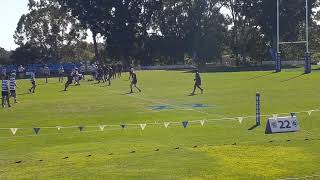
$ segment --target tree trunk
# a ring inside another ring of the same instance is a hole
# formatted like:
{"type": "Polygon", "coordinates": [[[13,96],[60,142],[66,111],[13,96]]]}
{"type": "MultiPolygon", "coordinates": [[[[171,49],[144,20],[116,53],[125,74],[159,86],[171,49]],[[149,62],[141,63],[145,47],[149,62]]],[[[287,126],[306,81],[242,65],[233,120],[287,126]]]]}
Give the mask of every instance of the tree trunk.
{"type": "Polygon", "coordinates": [[[92,35],[94,47],[95,55],[95,60],[99,62],[99,64],[103,64],[101,59],[99,55],[98,45],[97,42],[96,38],[97,34],[95,31],[91,30],[92,31],[92,35]]]}

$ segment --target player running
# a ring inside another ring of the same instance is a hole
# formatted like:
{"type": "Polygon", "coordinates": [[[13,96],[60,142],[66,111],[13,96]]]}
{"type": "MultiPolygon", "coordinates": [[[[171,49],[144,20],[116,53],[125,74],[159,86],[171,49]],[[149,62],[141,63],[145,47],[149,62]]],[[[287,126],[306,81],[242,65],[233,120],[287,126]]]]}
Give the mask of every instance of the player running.
{"type": "Polygon", "coordinates": [[[73,83],[77,86],[80,86],[80,81],[82,77],[83,76],[79,73],[78,68],[74,68],[76,69],[74,70],[72,75],[75,82],[73,83]]]}
{"type": "Polygon", "coordinates": [[[196,70],[195,75],[195,80],[194,78],[195,83],[193,93],[192,91],[191,95],[195,95],[196,88],[199,88],[201,90],[201,94],[203,94],[204,89],[201,88],[201,78],[198,70],[196,70]]]}
{"type": "Polygon", "coordinates": [[[137,81],[138,83],[137,78],[137,76],[135,72],[133,71],[131,74],[132,78],[131,79],[131,83],[130,87],[131,89],[130,93],[133,93],[133,88],[132,90],[133,86],[137,89],[138,89],[140,93],[141,91],[142,90],[137,87],[137,81]]]}
{"type": "Polygon", "coordinates": [[[35,93],[36,86],[35,73],[36,72],[31,72],[31,82],[32,86],[29,90],[30,94],[31,92],[34,93],[35,93]]]}
{"type": "Polygon", "coordinates": [[[14,73],[12,73],[11,76],[9,83],[10,94],[11,95],[9,96],[14,98],[14,103],[17,103],[16,92],[16,86],[17,88],[16,79],[16,74],[14,73]]]}
{"type": "Polygon", "coordinates": [[[5,104],[6,101],[7,103],[7,104],[9,108],[11,107],[9,99],[9,91],[8,80],[8,76],[4,76],[2,82],[2,108],[4,108],[5,104]]]}
{"type": "Polygon", "coordinates": [[[113,71],[111,66],[109,66],[108,71],[108,86],[111,86],[111,80],[113,71]]]}
{"type": "Polygon", "coordinates": [[[129,80],[131,80],[133,72],[134,72],[134,68],[130,68],[129,73],[129,80]]]}
{"type": "Polygon", "coordinates": [[[104,76],[103,68],[104,67],[100,66],[98,67],[97,80],[99,84],[102,80],[104,83],[103,74],[104,76]]]}
{"type": "Polygon", "coordinates": [[[65,82],[65,87],[64,91],[67,91],[67,89],[69,86],[70,85],[74,82],[73,81],[75,74],[75,70],[74,70],[68,75],[67,80],[66,84],[65,82]]]}
{"type": "Polygon", "coordinates": [[[117,66],[118,79],[119,77],[120,79],[122,74],[123,68],[123,67],[121,63],[120,62],[117,66]]]}
{"type": "Polygon", "coordinates": [[[81,63],[81,65],[79,69],[81,75],[81,79],[85,80],[85,78],[86,66],[85,65],[81,63]]]}

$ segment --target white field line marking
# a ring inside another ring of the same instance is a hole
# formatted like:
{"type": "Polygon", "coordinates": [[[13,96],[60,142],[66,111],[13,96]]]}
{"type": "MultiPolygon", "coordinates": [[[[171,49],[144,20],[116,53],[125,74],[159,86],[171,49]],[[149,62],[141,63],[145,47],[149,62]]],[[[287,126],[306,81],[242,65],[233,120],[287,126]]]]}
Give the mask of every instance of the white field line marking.
{"type": "Polygon", "coordinates": [[[277,179],[278,180],[291,180],[306,179],[312,179],[318,177],[320,177],[320,175],[313,175],[311,176],[297,177],[293,178],[292,176],[291,178],[277,179]]]}

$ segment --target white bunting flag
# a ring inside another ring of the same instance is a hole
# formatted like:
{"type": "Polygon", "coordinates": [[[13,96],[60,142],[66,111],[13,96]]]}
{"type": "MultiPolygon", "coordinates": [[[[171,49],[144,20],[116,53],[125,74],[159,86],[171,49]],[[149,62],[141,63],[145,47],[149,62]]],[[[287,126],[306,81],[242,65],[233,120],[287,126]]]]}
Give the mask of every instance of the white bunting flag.
{"type": "Polygon", "coordinates": [[[242,117],[238,117],[238,120],[241,125],[242,123],[244,118],[242,117]]]}
{"type": "Polygon", "coordinates": [[[99,127],[101,131],[104,131],[104,128],[107,126],[105,125],[100,125],[99,127]]]}
{"type": "Polygon", "coordinates": [[[164,124],[165,128],[169,128],[167,127],[171,124],[169,122],[165,122],[164,124]]]}
{"type": "Polygon", "coordinates": [[[10,129],[13,135],[15,135],[18,129],[19,128],[12,128],[10,129]]]}
{"type": "Polygon", "coordinates": [[[311,116],[311,115],[313,111],[313,110],[309,111],[308,112],[309,116],[311,116]]]}
{"type": "Polygon", "coordinates": [[[201,125],[204,126],[205,122],[205,120],[200,120],[201,125]]]}
{"type": "Polygon", "coordinates": [[[59,130],[57,131],[60,131],[62,127],[60,126],[55,127],[59,130]]]}
{"type": "Polygon", "coordinates": [[[140,124],[141,129],[144,130],[147,125],[148,124],[140,124]]]}

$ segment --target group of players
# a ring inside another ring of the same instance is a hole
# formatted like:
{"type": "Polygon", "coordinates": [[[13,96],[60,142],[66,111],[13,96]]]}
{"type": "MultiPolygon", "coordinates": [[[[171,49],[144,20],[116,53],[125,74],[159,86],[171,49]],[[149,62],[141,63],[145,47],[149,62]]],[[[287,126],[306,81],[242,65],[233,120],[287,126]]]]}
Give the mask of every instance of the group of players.
{"type": "MultiPolygon", "coordinates": [[[[92,79],[89,81],[97,81],[97,83],[104,83],[108,82],[109,87],[111,84],[111,79],[120,78],[122,75],[123,68],[120,66],[115,67],[104,65],[100,66],[96,65],[96,70],[92,72],[92,79]]],[[[14,102],[17,103],[17,97],[16,90],[17,86],[16,79],[16,74],[14,71],[10,76],[4,75],[2,77],[2,109],[6,104],[9,108],[11,107],[10,102],[10,98],[14,98],[14,102]]],[[[84,72],[85,74],[85,69],[81,65],[80,69],[74,68],[71,72],[67,74],[67,80],[65,84],[64,91],[67,91],[68,87],[74,83],[76,87],[80,85],[80,81],[85,79],[84,72]]],[[[136,71],[131,67],[129,71],[130,89],[130,93],[133,93],[133,88],[136,88],[139,92],[143,91],[137,86],[138,81],[136,71]]],[[[193,91],[190,95],[194,95],[197,88],[201,90],[202,94],[204,90],[201,86],[201,78],[198,70],[195,70],[195,82],[194,86],[193,91]]],[[[35,73],[31,71],[30,75],[31,87],[29,90],[30,93],[35,93],[36,87],[36,82],[35,73]]],[[[63,66],[61,66],[58,71],[59,77],[59,82],[63,82],[63,80],[65,73],[63,66]]],[[[50,75],[50,70],[46,65],[44,69],[44,74],[46,79],[46,83],[48,83],[48,79],[50,75]]]]}
{"type": "Polygon", "coordinates": [[[2,85],[2,107],[3,109],[6,104],[10,109],[11,105],[10,102],[10,98],[14,98],[14,102],[17,103],[16,94],[16,86],[17,88],[16,79],[16,75],[17,74],[13,73],[9,76],[3,76],[2,85]]]}
{"type": "MultiPolygon", "coordinates": [[[[88,81],[97,81],[97,83],[104,83],[108,82],[109,87],[111,84],[111,80],[117,78],[121,78],[123,69],[122,65],[115,65],[111,66],[105,65],[99,65],[95,64],[91,66],[92,78],[92,79],[88,81]]],[[[85,70],[83,70],[83,66],[81,66],[80,69],[76,68],[71,71],[67,76],[67,82],[65,83],[65,87],[64,91],[67,91],[67,88],[73,83],[75,83],[75,85],[79,86],[81,80],[85,80],[85,75],[84,77],[85,70]]],[[[62,78],[63,81],[64,71],[62,65],[59,70],[59,82],[62,78]]]]}

